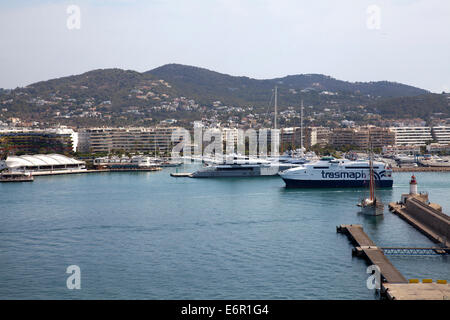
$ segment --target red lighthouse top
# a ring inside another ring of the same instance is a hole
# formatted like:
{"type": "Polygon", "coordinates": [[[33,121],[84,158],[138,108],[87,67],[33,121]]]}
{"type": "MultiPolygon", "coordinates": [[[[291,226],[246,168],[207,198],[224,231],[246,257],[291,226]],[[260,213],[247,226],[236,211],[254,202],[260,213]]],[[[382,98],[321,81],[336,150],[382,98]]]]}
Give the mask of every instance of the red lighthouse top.
{"type": "Polygon", "coordinates": [[[410,184],[417,184],[416,179],[416,178],[413,174],[411,178],[410,184]]]}

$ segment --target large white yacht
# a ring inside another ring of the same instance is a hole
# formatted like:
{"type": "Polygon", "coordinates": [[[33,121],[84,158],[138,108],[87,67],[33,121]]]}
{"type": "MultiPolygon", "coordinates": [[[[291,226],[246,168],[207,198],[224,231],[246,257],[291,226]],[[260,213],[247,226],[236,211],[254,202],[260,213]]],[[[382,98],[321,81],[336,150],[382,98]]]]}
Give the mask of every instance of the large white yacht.
{"type": "Polygon", "coordinates": [[[273,176],[277,175],[279,171],[285,170],[299,166],[299,164],[287,162],[283,162],[271,161],[263,159],[253,159],[246,157],[237,156],[230,160],[208,164],[207,166],[191,174],[191,177],[195,178],[218,177],[243,177],[266,176],[273,176]]]}
{"type": "MultiPolygon", "coordinates": [[[[370,179],[370,170],[369,161],[365,160],[361,160],[353,161],[345,159],[336,159],[332,157],[324,157],[317,161],[304,164],[295,168],[282,171],[279,174],[286,184],[287,188],[310,188],[321,187],[325,188],[340,187],[368,187],[370,179]]],[[[392,187],[393,183],[392,170],[389,166],[381,162],[374,162],[373,167],[376,187],[392,187]]]]}

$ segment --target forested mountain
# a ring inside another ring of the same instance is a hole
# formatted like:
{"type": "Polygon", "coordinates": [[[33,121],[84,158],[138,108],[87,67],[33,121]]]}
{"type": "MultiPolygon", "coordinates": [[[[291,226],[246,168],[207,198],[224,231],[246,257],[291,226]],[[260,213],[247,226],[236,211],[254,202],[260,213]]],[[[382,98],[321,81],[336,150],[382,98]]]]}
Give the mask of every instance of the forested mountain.
{"type": "Polygon", "coordinates": [[[398,83],[385,81],[377,82],[358,82],[354,83],[338,80],[328,76],[317,74],[310,74],[292,75],[281,78],[259,80],[246,77],[236,77],[196,67],[176,64],[168,64],[144,73],[152,75],[172,83],[177,89],[183,93],[196,98],[200,101],[206,103],[211,100],[220,100],[226,103],[237,104],[255,104],[266,103],[271,91],[275,85],[279,86],[280,94],[285,99],[280,99],[280,103],[290,105],[299,103],[299,95],[306,99],[311,98],[307,93],[333,92],[342,94],[350,100],[355,97],[355,103],[361,100],[368,100],[380,97],[384,98],[393,97],[411,96],[429,93],[425,90],[398,83]]]}
{"type": "Polygon", "coordinates": [[[450,117],[450,95],[446,94],[426,94],[422,95],[409,97],[399,97],[380,100],[370,105],[368,109],[373,112],[391,118],[397,118],[399,119],[407,117],[414,117],[426,119],[433,115],[437,116],[450,117]]]}
{"type": "Polygon", "coordinates": [[[447,95],[432,94],[425,90],[394,82],[349,82],[318,74],[308,74],[292,75],[280,78],[261,80],[224,74],[197,67],[174,64],[168,64],[143,73],[130,70],[114,69],[99,69],[76,75],[35,83],[26,87],[12,90],[0,90],[0,121],[14,117],[29,121],[35,120],[51,123],[63,123],[79,125],[117,125],[154,123],[164,119],[176,119],[193,120],[205,117],[218,117],[245,116],[249,112],[258,113],[268,109],[269,105],[273,105],[273,87],[278,86],[278,104],[281,110],[291,107],[295,110],[299,109],[300,101],[318,111],[328,109],[344,111],[353,110],[364,110],[387,117],[417,117],[426,118],[435,113],[442,113],[450,117],[447,95]]]}

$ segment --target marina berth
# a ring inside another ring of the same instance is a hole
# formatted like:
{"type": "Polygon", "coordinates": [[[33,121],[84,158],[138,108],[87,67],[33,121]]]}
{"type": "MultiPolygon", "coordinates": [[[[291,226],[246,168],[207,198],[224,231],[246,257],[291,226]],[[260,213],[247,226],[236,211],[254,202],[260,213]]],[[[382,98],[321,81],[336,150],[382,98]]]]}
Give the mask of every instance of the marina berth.
{"type": "MultiPolygon", "coordinates": [[[[370,178],[370,165],[368,160],[359,160],[353,161],[345,159],[336,159],[332,157],[323,157],[318,161],[304,164],[297,167],[280,172],[279,174],[286,184],[287,188],[317,188],[354,187],[365,187],[369,186],[370,178]]],[[[389,166],[381,162],[373,162],[373,173],[376,187],[392,187],[393,183],[392,170],[389,166]]]]}

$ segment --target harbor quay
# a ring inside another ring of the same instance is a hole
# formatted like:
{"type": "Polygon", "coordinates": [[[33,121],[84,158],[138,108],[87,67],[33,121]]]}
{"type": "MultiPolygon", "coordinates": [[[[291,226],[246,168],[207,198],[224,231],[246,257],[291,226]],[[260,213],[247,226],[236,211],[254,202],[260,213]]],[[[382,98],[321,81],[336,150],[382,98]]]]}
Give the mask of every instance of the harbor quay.
{"type": "Polygon", "coordinates": [[[373,242],[363,230],[362,225],[343,225],[337,226],[337,232],[345,234],[355,246],[352,251],[354,255],[363,257],[374,266],[379,274],[379,280],[378,288],[383,296],[391,300],[447,300],[450,296],[450,287],[446,279],[438,279],[434,282],[430,279],[423,279],[421,284],[418,279],[407,280],[394,266],[384,253],[423,254],[450,255],[450,217],[442,212],[442,207],[435,203],[430,203],[426,192],[418,192],[418,184],[413,174],[410,183],[410,192],[402,195],[400,201],[389,203],[389,209],[437,244],[435,247],[424,248],[402,247],[392,247],[380,248],[373,242]]]}
{"type": "Polygon", "coordinates": [[[396,214],[434,241],[445,248],[450,248],[450,217],[442,212],[442,207],[438,204],[429,202],[428,193],[424,192],[417,193],[417,182],[415,176],[412,176],[410,184],[410,190],[409,194],[403,194],[401,201],[389,203],[389,210],[396,214]]]}
{"type": "Polygon", "coordinates": [[[450,172],[450,167],[405,167],[401,168],[397,167],[393,167],[393,172],[450,172]]]}
{"type": "MultiPolygon", "coordinates": [[[[380,278],[374,280],[377,287],[382,297],[392,300],[445,300],[450,298],[450,286],[447,281],[439,279],[434,281],[431,279],[423,279],[421,284],[418,279],[407,280],[394,266],[389,260],[383,252],[389,250],[385,248],[379,248],[367,235],[363,230],[362,225],[341,225],[337,227],[337,232],[346,234],[350,240],[355,244],[353,251],[354,255],[365,258],[374,268],[375,276],[380,278]]],[[[450,254],[450,248],[444,249],[430,249],[436,251],[437,254],[450,254]]],[[[412,248],[401,248],[405,251],[410,250],[415,250],[412,248]]]]}

